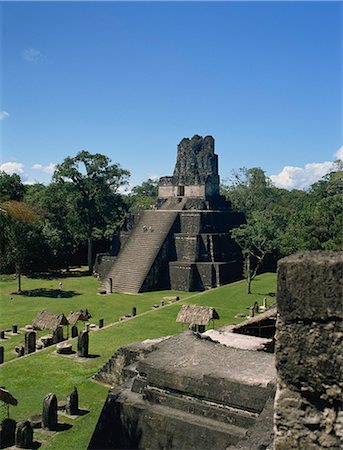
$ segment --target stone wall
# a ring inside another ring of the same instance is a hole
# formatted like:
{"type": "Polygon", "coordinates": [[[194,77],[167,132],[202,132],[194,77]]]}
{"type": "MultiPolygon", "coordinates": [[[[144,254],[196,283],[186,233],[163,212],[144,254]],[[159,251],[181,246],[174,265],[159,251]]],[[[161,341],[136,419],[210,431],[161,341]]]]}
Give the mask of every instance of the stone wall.
{"type": "Polygon", "coordinates": [[[327,252],[310,252],[287,257],[280,261],[278,267],[277,307],[278,307],[276,361],[278,375],[275,408],[275,450],[331,448],[338,449],[343,447],[343,412],[342,408],[343,388],[343,302],[342,298],[343,288],[343,253],[327,252]]]}

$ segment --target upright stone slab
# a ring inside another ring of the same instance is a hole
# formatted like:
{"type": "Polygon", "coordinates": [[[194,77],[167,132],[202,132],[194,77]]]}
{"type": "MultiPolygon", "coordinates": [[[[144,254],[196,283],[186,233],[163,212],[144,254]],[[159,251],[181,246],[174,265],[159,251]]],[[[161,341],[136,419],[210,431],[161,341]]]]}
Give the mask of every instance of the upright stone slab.
{"type": "Polygon", "coordinates": [[[135,317],[137,313],[137,311],[136,307],[132,307],[132,314],[131,312],[132,317],[135,317]]]}
{"type": "Polygon", "coordinates": [[[53,333],[53,343],[55,344],[63,341],[64,340],[63,331],[63,327],[59,325],[53,333]]]}
{"type": "Polygon", "coordinates": [[[51,393],[50,393],[44,398],[43,402],[42,421],[42,427],[43,429],[47,429],[52,431],[56,431],[57,429],[58,424],[57,415],[57,399],[55,394],[51,393]]]}
{"type": "Polygon", "coordinates": [[[2,346],[0,346],[0,364],[3,364],[4,360],[4,347],[2,346]]]}
{"type": "Polygon", "coordinates": [[[16,424],[15,420],[9,418],[5,418],[0,424],[0,448],[5,448],[13,446],[15,442],[15,436],[16,424]]]}
{"type": "Polygon", "coordinates": [[[342,299],[343,285],[343,252],[308,252],[294,255],[279,261],[278,270],[277,303],[279,317],[277,321],[276,362],[278,374],[278,385],[275,406],[275,450],[286,450],[294,448],[315,449],[319,448],[336,449],[343,448],[343,414],[342,403],[343,381],[343,303],[342,299]]]}
{"type": "Polygon", "coordinates": [[[72,325],[71,332],[71,337],[74,338],[78,336],[78,328],[75,324],[73,327],[72,325]]]}
{"type": "Polygon", "coordinates": [[[15,435],[15,443],[16,447],[21,448],[28,449],[32,449],[33,443],[33,430],[31,425],[29,421],[22,421],[17,424],[15,435]]]}
{"type": "Polygon", "coordinates": [[[15,324],[13,324],[12,327],[12,332],[13,334],[17,334],[18,332],[18,326],[15,324]]]}
{"type": "Polygon", "coordinates": [[[89,353],[89,335],[88,331],[83,331],[79,334],[77,348],[77,353],[79,357],[88,357],[89,353]]]}
{"type": "Polygon", "coordinates": [[[66,406],[66,410],[67,414],[72,415],[77,415],[79,410],[78,401],[78,392],[76,387],[74,387],[72,392],[67,398],[66,406]]]}
{"type": "Polygon", "coordinates": [[[36,332],[32,331],[28,331],[30,332],[26,332],[25,337],[25,354],[29,354],[36,351],[36,332]]]}
{"type": "Polygon", "coordinates": [[[257,314],[259,313],[259,306],[257,301],[255,301],[253,306],[254,310],[254,313],[257,314]]]}
{"type": "Polygon", "coordinates": [[[99,320],[99,329],[103,328],[104,324],[104,319],[102,318],[100,319],[99,320]]]}
{"type": "Polygon", "coordinates": [[[4,330],[0,330],[0,339],[5,339],[5,331],[4,330]]]}

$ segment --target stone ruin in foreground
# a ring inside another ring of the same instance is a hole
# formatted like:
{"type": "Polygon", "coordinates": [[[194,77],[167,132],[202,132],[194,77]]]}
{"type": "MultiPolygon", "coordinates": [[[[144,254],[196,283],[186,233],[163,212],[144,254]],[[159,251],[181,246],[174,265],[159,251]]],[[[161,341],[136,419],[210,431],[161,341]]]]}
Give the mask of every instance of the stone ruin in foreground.
{"type": "MultiPolygon", "coordinates": [[[[332,252],[309,252],[291,256],[280,261],[278,267],[276,343],[275,355],[268,346],[263,349],[264,338],[231,333],[217,330],[214,340],[208,332],[201,334],[189,331],[175,336],[131,344],[118,350],[94,378],[111,386],[88,449],[114,449],[133,448],[150,449],[253,450],[270,449],[281,450],[300,449],[313,450],[322,449],[338,450],[343,448],[343,407],[342,403],[343,381],[343,254],[332,252]]],[[[232,327],[238,330],[253,329],[256,324],[249,320],[244,327],[232,327]]],[[[268,322],[273,313],[264,315],[268,322]]]]}
{"type": "Polygon", "coordinates": [[[232,211],[231,205],[219,192],[218,157],[214,152],[214,139],[210,136],[203,138],[196,135],[191,139],[183,139],[178,146],[176,163],[173,176],[160,178],[158,199],[154,209],[135,213],[128,218],[125,231],[121,233],[119,243],[114,255],[98,255],[95,267],[101,283],[99,291],[103,293],[117,291],[135,293],[146,291],[170,289],[184,291],[199,291],[228,283],[241,277],[241,252],[230,236],[230,229],[244,223],[244,218],[242,214],[232,211]]]}

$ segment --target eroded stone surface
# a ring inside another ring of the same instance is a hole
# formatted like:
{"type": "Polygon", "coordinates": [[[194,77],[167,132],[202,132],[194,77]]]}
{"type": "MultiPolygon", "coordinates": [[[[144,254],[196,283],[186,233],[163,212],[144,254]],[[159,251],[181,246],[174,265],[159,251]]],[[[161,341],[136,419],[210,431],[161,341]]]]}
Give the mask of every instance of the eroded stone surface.
{"type": "Polygon", "coordinates": [[[278,374],[277,381],[277,392],[275,404],[275,436],[274,445],[276,450],[283,450],[303,448],[310,449],[324,448],[337,449],[343,448],[342,413],[343,371],[343,322],[342,279],[343,261],[341,252],[310,252],[285,258],[279,262],[277,304],[278,308],[276,358],[278,374]]]}
{"type": "Polygon", "coordinates": [[[286,322],[297,320],[325,320],[329,318],[338,318],[343,319],[342,293],[343,293],[343,252],[323,252],[317,251],[311,252],[299,253],[280,260],[278,264],[277,299],[278,311],[282,320],[286,322]]]}

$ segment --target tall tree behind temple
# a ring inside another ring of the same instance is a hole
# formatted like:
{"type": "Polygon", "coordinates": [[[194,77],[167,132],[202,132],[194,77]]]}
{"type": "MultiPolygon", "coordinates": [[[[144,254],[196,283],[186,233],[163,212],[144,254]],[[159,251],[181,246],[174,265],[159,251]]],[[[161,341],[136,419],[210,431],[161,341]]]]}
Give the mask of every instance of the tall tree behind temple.
{"type": "Polygon", "coordinates": [[[133,187],[131,193],[127,196],[127,200],[130,206],[130,210],[142,210],[149,209],[154,204],[157,199],[158,195],[158,181],[149,178],[148,180],[142,182],[142,184],[137,186],[133,187]]]}
{"type": "Polygon", "coordinates": [[[125,207],[118,192],[118,188],[127,183],[127,179],[130,174],[127,170],[122,169],[118,164],[110,164],[111,160],[103,154],[91,154],[86,151],[81,151],[74,158],[68,157],[60,164],[56,168],[55,172],[53,176],[53,180],[59,183],[70,183],[75,194],[74,203],[74,207],[76,222],[76,226],[80,235],[87,241],[88,251],[88,266],[91,274],[93,270],[93,265],[92,242],[94,237],[114,232],[117,224],[119,224],[125,211],[125,207]]]}

